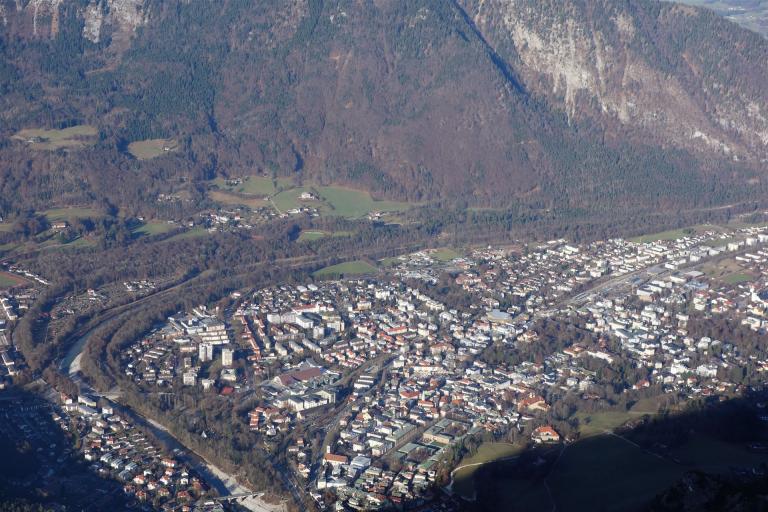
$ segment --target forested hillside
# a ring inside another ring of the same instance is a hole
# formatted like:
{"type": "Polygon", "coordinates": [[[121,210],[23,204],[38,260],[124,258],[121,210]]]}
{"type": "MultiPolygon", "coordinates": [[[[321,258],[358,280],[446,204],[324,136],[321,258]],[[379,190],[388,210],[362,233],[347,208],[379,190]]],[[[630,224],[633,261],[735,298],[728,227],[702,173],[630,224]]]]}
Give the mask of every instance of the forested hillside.
{"type": "Polygon", "coordinates": [[[768,41],[706,11],[652,1],[571,0],[554,2],[518,0],[401,1],[361,2],[350,0],[199,1],[97,0],[1,0],[0,9],[0,214],[59,204],[109,203],[126,213],[179,217],[203,200],[200,184],[215,177],[260,174],[291,177],[296,183],[344,184],[371,191],[375,196],[418,202],[448,201],[451,205],[508,208],[522,203],[543,210],[557,208],[609,211],[618,205],[671,211],[740,203],[764,197],[768,114],[765,110],[768,41]],[[179,144],[160,158],[141,160],[128,150],[132,142],[169,139],[179,144]],[[186,200],[173,206],[157,201],[158,195],[182,192],[186,200]],[[62,139],[65,127],[75,130],[73,137],[62,139]]]}

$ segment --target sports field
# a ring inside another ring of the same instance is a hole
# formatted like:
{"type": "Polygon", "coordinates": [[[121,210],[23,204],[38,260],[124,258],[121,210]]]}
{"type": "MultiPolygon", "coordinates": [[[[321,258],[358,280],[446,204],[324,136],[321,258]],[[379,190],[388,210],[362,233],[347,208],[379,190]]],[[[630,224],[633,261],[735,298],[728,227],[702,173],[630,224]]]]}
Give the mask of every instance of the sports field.
{"type": "Polygon", "coordinates": [[[0,271],[0,289],[7,289],[11,288],[28,283],[26,279],[16,275],[8,272],[0,271]]]}
{"type": "Polygon", "coordinates": [[[313,273],[313,276],[318,277],[334,277],[360,275],[377,273],[378,269],[372,265],[366,262],[357,260],[323,268],[313,273]]]}

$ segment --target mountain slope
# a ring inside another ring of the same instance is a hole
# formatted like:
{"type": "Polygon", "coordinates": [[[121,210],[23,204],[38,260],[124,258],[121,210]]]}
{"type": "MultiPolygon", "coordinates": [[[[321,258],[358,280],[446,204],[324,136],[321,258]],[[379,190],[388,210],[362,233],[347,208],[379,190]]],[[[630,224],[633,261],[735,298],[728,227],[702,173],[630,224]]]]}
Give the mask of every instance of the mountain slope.
{"type": "Polygon", "coordinates": [[[378,0],[374,2],[308,0],[161,2],[146,0],[2,1],[0,43],[3,70],[1,106],[0,188],[6,210],[63,197],[65,201],[91,201],[105,196],[114,204],[143,212],[156,196],[219,174],[236,176],[261,172],[292,176],[298,181],[347,184],[371,190],[378,195],[416,201],[447,200],[453,204],[502,207],[520,201],[543,207],[610,209],[620,204],[652,208],[701,207],[760,198],[768,138],[767,41],[705,11],[643,0],[628,3],[603,0],[460,0],[453,2],[378,0]],[[64,126],[85,123],[98,127],[99,142],[76,151],[38,152],[10,137],[22,128],[64,126]],[[128,142],[150,138],[176,138],[181,150],[151,162],[137,161],[125,152],[128,142]],[[18,194],[20,174],[31,184],[18,194]]]}
{"type": "Polygon", "coordinates": [[[656,144],[671,143],[679,147],[714,155],[730,156],[765,162],[768,155],[768,110],[764,103],[768,90],[768,45],[757,35],[741,30],[710,12],[667,3],[598,1],[465,0],[463,4],[480,29],[508,60],[514,61],[529,90],[544,97],[573,118],[588,116],[612,127],[641,130],[656,144]]]}

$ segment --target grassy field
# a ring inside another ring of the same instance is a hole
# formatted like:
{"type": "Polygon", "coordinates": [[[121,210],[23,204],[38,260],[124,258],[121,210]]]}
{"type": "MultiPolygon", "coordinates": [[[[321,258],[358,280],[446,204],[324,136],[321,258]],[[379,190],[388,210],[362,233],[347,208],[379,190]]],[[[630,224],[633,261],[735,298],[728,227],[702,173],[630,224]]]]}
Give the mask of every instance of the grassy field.
{"type": "Polygon", "coordinates": [[[710,278],[716,279],[727,284],[734,285],[753,281],[758,277],[750,273],[745,272],[739,262],[731,258],[727,258],[720,260],[705,264],[702,269],[710,278]]]}
{"type": "Polygon", "coordinates": [[[381,266],[387,268],[391,267],[396,266],[403,262],[399,257],[389,257],[379,260],[380,267],[381,266]]]}
{"type": "Polygon", "coordinates": [[[294,187],[291,180],[286,178],[272,178],[261,176],[245,176],[240,181],[217,178],[212,182],[219,190],[210,192],[211,198],[218,202],[226,204],[241,204],[251,196],[259,198],[269,198],[277,210],[282,213],[305,206],[318,208],[322,214],[353,219],[361,218],[372,212],[403,212],[411,206],[407,203],[392,201],[374,201],[369,192],[336,186],[315,186],[310,184],[300,187],[294,187]],[[300,195],[306,191],[317,196],[319,200],[301,200],[300,195]],[[236,196],[239,200],[231,199],[236,196]]]}
{"type": "Polygon", "coordinates": [[[365,261],[357,261],[348,262],[323,268],[313,273],[313,276],[318,277],[331,277],[346,276],[370,274],[376,273],[378,269],[365,261]]]}
{"type": "Polygon", "coordinates": [[[23,278],[11,273],[5,272],[0,272],[0,289],[7,289],[27,283],[28,281],[23,278]]]}
{"type": "Polygon", "coordinates": [[[579,430],[582,437],[588,437],[602,434],[607,431],[611,431],[632,419],[640,416],[644,413],[633,413],[629,411],[601,411],[601,412],[590,414],[580,412],[575,415],[579,420],[579,430]]]}
{"type": "Polygon", "coordinates": [[[205,236],[210,234],[206,228],[200,226],[196,226],[188,230],[168,238],[165,241],[179,240],[191,238],[196,238],[205,236]]]}
{"type": "Polygon", "coordinates": [[[48,210],[42,213],[47,217],[49,222],[82,218],[99,218],[105,216],[101,213],[93,208],[67,207],[69,208],[56,208],[48,210]]]}
{"type": "Polygon", "coordinates": [[[134,233],[139,236],[147,236],[163,234],[178,228],[178,224],[173,224],[163,221],[152,220],[145,223],[134,230],[134,233]]]}
{"type": "Polygon", "coordinates": [[[438,261],[443,262],[448,262],[452,260],[461,256],[459,253],[452,249],[448,248],[442,248],[431,252],[431,256],[438,261]]]}
{"type": "Polygon", "coordinates": [[[595,505],[600,503],[599,510],[606,511],[634,510],[651,500],[657,494],[676,482],[685,473],[685,468],[648,453],[619,438],[612,436],[597,436],[574,444],[568,447],[554,468],[548,479],[558,510],[565,511],[575,511],[596,510],[595,505]]]}
{"type": "Polygon", "coordinates": [[[302,231],[298,239],[300,241],[315,241],[326,237],[328,234],[327,232],[319,231],[313,231],[302,231]]]}
{"type": "Polygon", "coordinates": [[[270,204],[268,200],[258,197],[253,197],[222,191],[213,190],[209,192],[209,197],[213,200],[219,203],[230,206],[244,206],[253,210],[265,207],[270,207],[270,204]]]}
{"type": "Polygon", "coordinates": [[[236,185],[229,184],[227,178],[217,178],[212,182],[222,190],[243,194],[255,195],[262,197],[272,196],[278,192],[278,188],[283,189],[291,188],[291,180],[287,178],[278,178],[274,179],[262,176],[247,176],[240,179],[241,183],[236,185]]]}
{"type": "Polygon", "coordinates": [[[129,153],[139,160],[149,160],[178,150],[178,143],[172,139],[147,139],[149,140],[136,141],[129,144],[128,149],[129,153]]]}
{"type": "Polygon", "coordinates": [[[350,236],[354,234],[352,231],[336,231],[332,232],[317,230],[305,230],[307,231],[302,231],[297,241],[315,241],[329,236],[332,237],[341,237],[350,236]]]}
{"type": "Polygon", "coordinates": [[[12,137],[12,139],[26,142],[31,149],[42,150],[74,149],[92,145],[96,142],[95,138],[98,134],[98,130],[95,127],[87,125],[80,125],[60,130],[56,129],[47,130],[45,129],[25,129],[20,131],[12,137]]]}
{"type": "Polygon", "coordinates": [[[658,233],[651,234],[633,238],[630,241],[637,243],[648,243],[658,241],[667,241],[676,240],[693,233],[693,231],[689,228],[679,228],[681,229],[670,230],[658,233]]]}
{"type": "MultiPolygon", "coordinates": [[[[464,466],[470,464],[482,464],[515,456],[519,454],[522,450],[521,446],[508,443],[483,443],[472,457],[466,457],[459,463],[457,467],[464,466]]],[[[474,497],[475,491],[474,477],[476,473],[482,466],[463,467],[454,473],[454,478],[453,491],[463,497],[470,499],[474,497]]]]}
{"type": "Polygon", "coordinates": [[[612,431],[630,420],[637,419],[645,415],[654,415],[659,412],[660,402],[658,398],[648,398],[639,400],[628,410],[609,410],[592,413],[577,412],[576,415],[579,421],[579,430],[582,438],[603,434],[607,431],[612,431]]]}
{"type": "Polygon", "coordinates": [[[744,272],[731,274],[723,278],[722,280],[728,284],[735,285],[754,281],[756,278],[756,276],[744,272]]]}
{"type": "Polygon", "coordinates": [[[662,397],[653,397],[641,399],[634,403],[630,409],[631,412],[636,413],[653,415],[658,413],[662,404],[665,403],[665,397],[661,396],[662,397]]]}
{"type": "Polygon", "coordinates": [[[290,210],[299,208],[303,206],[310,207],[315,207],[325,211],[328,209],[327,205],[322,201],[317,201],[313,200],[305,201],[298,198],[305,192],[313,193],[313,189],[310,187],[300,187],[298,188],[293,188],[282,191],[272,197],[272,201],[275,206],[281,213],[285,213],[290,210]]]}
{"type": "Polygon", "coordinates": [[[324,187],[318,187],[318,191],[321,197],[329,204],[332,209],[328,214],[350,218],[358,218],[363,217],[374,211],[383,212],[397,212],[406,210],[411,206],[407,203],[392,201],[375,201],[368,192],[343,187],[329,186],[324,187]]]}

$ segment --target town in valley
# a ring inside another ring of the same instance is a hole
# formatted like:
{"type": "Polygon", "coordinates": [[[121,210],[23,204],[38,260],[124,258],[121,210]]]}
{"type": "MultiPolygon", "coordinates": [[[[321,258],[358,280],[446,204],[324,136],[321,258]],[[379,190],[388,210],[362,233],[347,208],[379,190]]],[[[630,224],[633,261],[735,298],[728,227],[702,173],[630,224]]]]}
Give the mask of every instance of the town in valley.
{"type": "MultiPolygon", "coordinates": [[[[768,460],[768,415],[762,383],[768,360],[762,340],[768,327],[768,225],[731,228],[704,226],[653,239],[614,239],[578,244],[563,240],[452,249],[430,249],[380,261],[380,270],[352,276],[320,277],[237,290],[218,301],[175,311],[110,349],[111,387],[94,382],[72,359],[61,366],[71,379],[64,385],[37,380],[45,398],[35,402],[34,414],[46,416],[45,436],[60,436],[69,446],[63,456],[81,461],[87,474],[114,482],[124,505],[135,509],[191,510],[283,510],[289,498],[320,510],[460,510],[479,501],[478,474],[484,464],[526,465],[554,480],[558,462],[591,438],[608,436],[685,470],[719,462],[684,460],[666,441],[647,444],[640,434],[659,418],[713,408],[737,399],[761,428],[732,446],[746,456],[737,463],[730,460],[721,470],[759,475],[768,460]],[[210,443],[237,444],[262,454],[288,495],[281,494],[230,463],[225,472],[214,465],[200,447],[210,443]],[[153,407],[142,410],[129,396],[145,398],[153,407]]],[[[25,368],[24,357],[9,340],[16,324],[47,284],[46,278],[9,264],[3,272],[20,280],[3,293],[0,339],[5,387],[25,368]]],[[[112,293],[148,294],[170,283],[146,281],[123,283],[122,288],[91,289],[59,301],[51,317],[63,317],[108,301],[112,293]]],[[[46,472],[56,460],[34,453],[46,472]]],[[[4,414],[25,417],[24,407],[6,407],[4,414]]],[[[9,436],[41,435],[23,428],[9,436]]]]}

